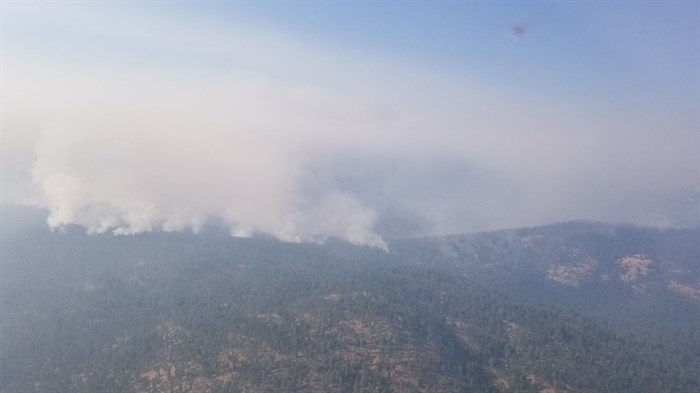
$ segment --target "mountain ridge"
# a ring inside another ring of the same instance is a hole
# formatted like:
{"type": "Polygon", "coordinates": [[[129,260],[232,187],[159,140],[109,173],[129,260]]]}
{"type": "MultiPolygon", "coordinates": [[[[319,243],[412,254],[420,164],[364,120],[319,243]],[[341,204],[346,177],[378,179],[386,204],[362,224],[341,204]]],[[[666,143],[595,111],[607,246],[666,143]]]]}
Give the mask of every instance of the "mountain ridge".
{"type": "Polygon", "coordinates": [[[699,304],[668,281],[694,289],[698,230],[668,230],[584,223],[562,223],[548,226],[443,237],[389,241],[389,253],[332,239],[323,244],[284,243],[267,237],[236,239],[214,230],[197,235],[154,233],[131,236],[88,235],[74,227],[52,232],[37,222],[17,231],[3,224],[0,324],[0,392],[144,392],[369,391],[572,392],[695,392],[699,387],[697,351],[700,347],[699,304]]]}

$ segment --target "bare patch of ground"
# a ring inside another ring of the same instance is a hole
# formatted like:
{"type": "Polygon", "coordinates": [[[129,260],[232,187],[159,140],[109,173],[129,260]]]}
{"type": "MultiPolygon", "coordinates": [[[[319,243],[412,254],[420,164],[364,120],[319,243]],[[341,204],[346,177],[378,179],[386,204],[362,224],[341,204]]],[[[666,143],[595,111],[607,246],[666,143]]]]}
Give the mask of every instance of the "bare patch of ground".
{"type": "Polygon", "coordinates": [[[581,262],[574,266],[551,266],[548,271],[548,278],[563,285],[572,286],[576,287],[595,270],[598,265],[598,261],[590,257],[586,257],[581,262]]]}
{"type": "Polygon", "coordinates": [[[680,284],[675,281],[670,281],[670,282],[667,288],[672,291],[680,295],[685,297],[696,301],[700,301],[700,289],[691,286],[685,285],[680,284]]]}
{"type": "Polygon", "coordinates": [[[625,272],[620,275],[620,280],[624,282],[634,282],[647,275],[650,271],[650,265],[652,264],[652,260],[647,258],[642,255],[633,255],[620,258],[617,262],[617,264],[625,269],[625,272]]]}

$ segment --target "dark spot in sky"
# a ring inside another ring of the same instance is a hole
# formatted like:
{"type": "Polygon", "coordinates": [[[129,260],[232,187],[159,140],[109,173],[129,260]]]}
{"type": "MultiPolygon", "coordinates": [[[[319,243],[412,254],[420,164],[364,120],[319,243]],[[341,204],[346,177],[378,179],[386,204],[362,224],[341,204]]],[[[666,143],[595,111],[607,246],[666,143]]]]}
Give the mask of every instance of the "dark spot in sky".
{"type": "Polygon", "coordinates": [[[513,35],[519,38],[523,38],[526,33],[526,26],[522,24],[516,24],[512,26],[512,30],[511,30],[513,35]]]}

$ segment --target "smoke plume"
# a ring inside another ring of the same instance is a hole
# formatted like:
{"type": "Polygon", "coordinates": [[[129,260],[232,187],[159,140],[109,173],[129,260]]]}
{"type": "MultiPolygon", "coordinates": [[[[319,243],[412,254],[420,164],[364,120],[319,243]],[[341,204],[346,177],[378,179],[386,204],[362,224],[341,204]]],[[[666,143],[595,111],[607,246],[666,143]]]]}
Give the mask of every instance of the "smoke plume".
{"type": "Polygon", "coordinates": [[[90,233],[132,234],[147,231],[197,231],[212,217],[227,224],[233,236],[267,233],[287,241],[317,240],[332,236],[368,246],[386,247],[383,237],[424,235],[488,229],[578,218],[674,225],[682,222],[699,198],[693,190],[695,149],[683,142],[689,126],[670,129],[675,120],[651,115],[625,118],[598,108],[582,108],[527,92],[510,91],[436,71],[306,43],[272,31],[249,28],[215,27],[120,9],[108,13],[102,8],[33,10],[17,5],[6,8],[3,68],[2,158],[4,202],[27,203],[48,207],[50,227],[79,223],[90,233]],[[21,35],[32,28],[40,38],[21,35]]]}

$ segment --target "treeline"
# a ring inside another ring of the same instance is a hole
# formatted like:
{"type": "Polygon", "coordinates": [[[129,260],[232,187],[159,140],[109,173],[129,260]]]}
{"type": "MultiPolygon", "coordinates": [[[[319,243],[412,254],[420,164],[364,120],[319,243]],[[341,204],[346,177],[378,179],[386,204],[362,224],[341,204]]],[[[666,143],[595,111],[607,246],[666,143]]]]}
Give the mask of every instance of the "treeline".
{"type": "MultiPolygon", "coordinates": [[[[268,238],[232,239],[215,231],[196,236],[185,234],[150,234],[130,237],[88,236],[69,228],[65,233],[28,229],[3,245],[0,307],[0,392],[187,392],[316,391],[373,392],[405,391],[536,392],[548,387],[573,392],[700,392],[697,326],[683,321],[670,331],[646,318],[644,328],[624,330],[624,322],[587,317],[541,297],[517,298],[497,283],[499,279],[521,282],[524,266],[535,266],[534,256],[518,250],[512,233],[444,243],[442,249],[425,244],[399,245],[389,253],[333,241],[325,245],[281,243],[268,238]],[[481,262],[509,258],[521,261],[489,275],[478,269],[465,270],[465,266],[479,266],[464,250],[474,250],[481,262]]],[[[570,251],[561,242],[562,256],[570,251]]],[[[537,253],[553,253],[553,246],[537,253]]]]}

